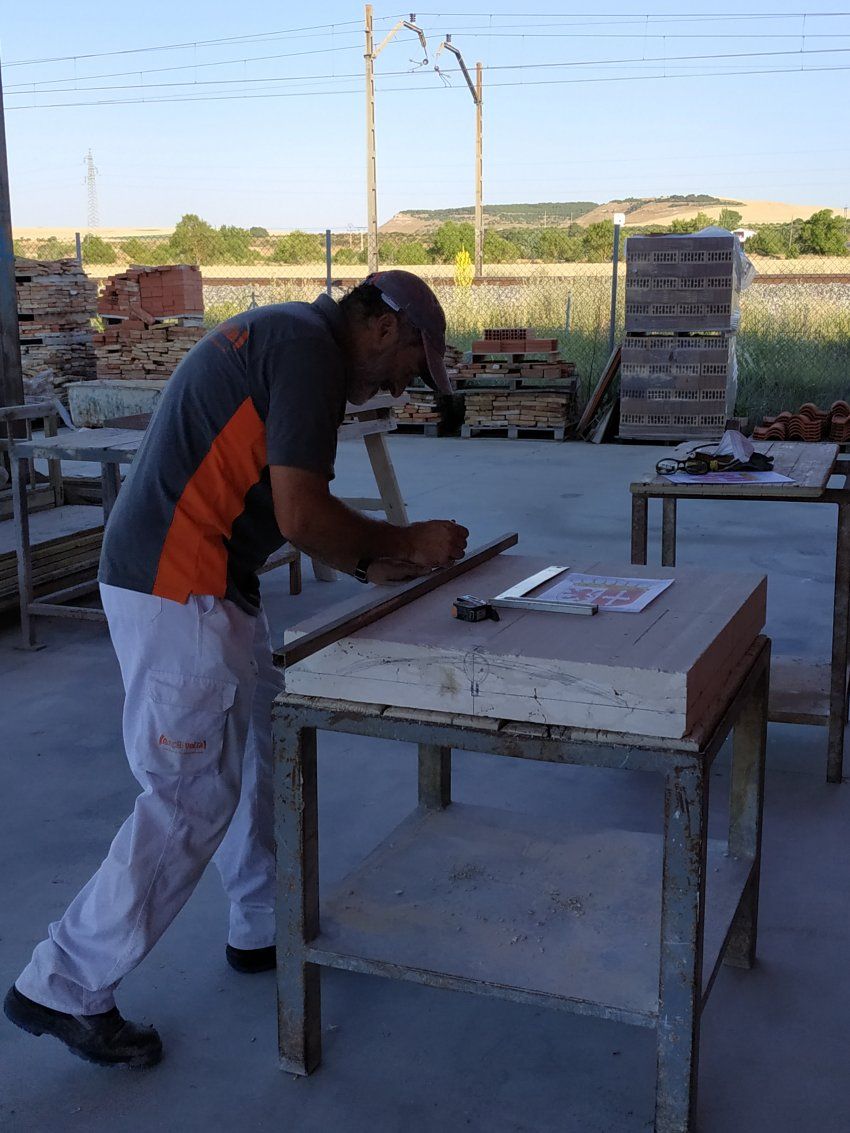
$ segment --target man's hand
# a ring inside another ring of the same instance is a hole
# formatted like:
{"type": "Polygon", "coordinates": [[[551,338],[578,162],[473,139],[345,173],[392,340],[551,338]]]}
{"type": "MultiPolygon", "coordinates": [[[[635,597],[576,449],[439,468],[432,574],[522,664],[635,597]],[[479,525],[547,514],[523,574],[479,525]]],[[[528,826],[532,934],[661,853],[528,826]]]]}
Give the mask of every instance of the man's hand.
{"type": "Polygon", "coordinates": [[[407,561],[387,559],[377,559],[370,564],[367,574],[367,580],[371,583],[381,586],[393,584],[412,580],[430,573],[430,569],[407,561]]]}
{"type": "Polygon", "coordinates": [[[466,528],[450,520],[432,520],[412,524],[404,530],[408,545],[407,558],[412,562],[428,569],[444,567],[463,557],[469,533],[466,528]]]}

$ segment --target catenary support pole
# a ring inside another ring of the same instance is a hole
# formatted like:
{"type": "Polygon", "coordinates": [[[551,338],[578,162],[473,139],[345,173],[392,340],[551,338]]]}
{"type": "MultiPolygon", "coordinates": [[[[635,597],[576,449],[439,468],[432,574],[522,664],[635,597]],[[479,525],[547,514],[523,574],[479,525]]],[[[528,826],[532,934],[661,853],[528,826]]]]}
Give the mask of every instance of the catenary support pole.
{"type": "Polygon", "coordinates": [[[366,72],[366,136],[367,158],[367,263],[369,274],[378,270],[378,244],[377,221],[375,112],[374,67],[373,12],[371,3],[365,7],[365,27],[366,45],[365,50],[366,72]]]}
{"type": "Polygon", "coordinates": [[[483,276],[483,174],[483,130],[482,65],[479,61],[476,65],[475,99],[476,105],[476,185],[475,208],[475,246],[474,267],[475,277],[479,279],[483,276]]]}

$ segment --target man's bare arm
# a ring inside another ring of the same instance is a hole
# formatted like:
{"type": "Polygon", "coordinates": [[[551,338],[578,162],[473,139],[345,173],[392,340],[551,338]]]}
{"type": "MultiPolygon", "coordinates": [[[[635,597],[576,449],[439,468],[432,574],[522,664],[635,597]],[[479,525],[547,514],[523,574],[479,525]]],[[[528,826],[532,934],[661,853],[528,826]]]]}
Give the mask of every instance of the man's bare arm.
{"type": "Polygon", "coordinates": [[[447,565],[464,554],[468,530],[451,521],[433,520],[404,527],[369,518],[349,507],[331,495],[326,479],[320,474],[283,466],[271,466],[270,473],[275,512],[281,532],[304,552],[348,573],[352,573],[360,559],[389,560],[412,564],[419,569],[410,572],[409,576],[447,565]]]}

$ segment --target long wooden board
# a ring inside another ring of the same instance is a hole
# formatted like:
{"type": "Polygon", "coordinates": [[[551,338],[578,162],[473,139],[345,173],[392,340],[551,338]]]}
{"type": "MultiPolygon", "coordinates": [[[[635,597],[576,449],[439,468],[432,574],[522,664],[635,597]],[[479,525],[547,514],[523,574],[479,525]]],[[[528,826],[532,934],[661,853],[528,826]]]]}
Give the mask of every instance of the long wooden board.
{"type": "Polygon", "coordinates": [[[308,633],[287,632],[296,639],[286,642],[282,648],[274,652],[275,663],[282,666],[291,666],[344,637],[371,624],[492,558],[518,543],[518,533],[508,533],[468,553],[455,564],[394,588],[383,588],[378,597],[365,602],[348,603],[343,605],[338,616],[308,633]]]}
{"type": "MultiPolygon", "coordinates": [[[[714,713],[730,675],[759,634],[765,619],[766,582],[762,576],[584,562],[567,551],[557,557],[577,570],[618,576],[673,577],[675,583],[638,615],[602,611],[593,618],[503,609],[500,622],[459,623],[449,614],[455,588],[443,585],[377,622],[357,629],[286,671],[287,692],[423,710],[657,737],[683,738],[714,713]]],[[[482,598],[491,597],[547,565],[547,560],[504,554],[484,563],[464,578],[464,588],[482,598]]],[[[311,619],[289,633],[314,632],[319,619],[311,619]]]]}

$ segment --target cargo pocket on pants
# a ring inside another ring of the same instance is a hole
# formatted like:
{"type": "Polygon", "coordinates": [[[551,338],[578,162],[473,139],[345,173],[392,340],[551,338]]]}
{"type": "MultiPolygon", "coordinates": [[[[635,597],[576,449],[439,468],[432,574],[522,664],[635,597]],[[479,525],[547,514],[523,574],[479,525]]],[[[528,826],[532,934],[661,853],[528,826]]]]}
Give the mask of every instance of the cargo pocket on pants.
{"type": "Polygon", "coordinates": [[[146,771],[169,776],[189,776],[207,772],[219,773],[227,714],[234,704],[237,687],[236,683],[212,678],[151,670],[146,674],[142,704],[138,706],[137,729],[131,745],[136,762],[146,771]]]}

